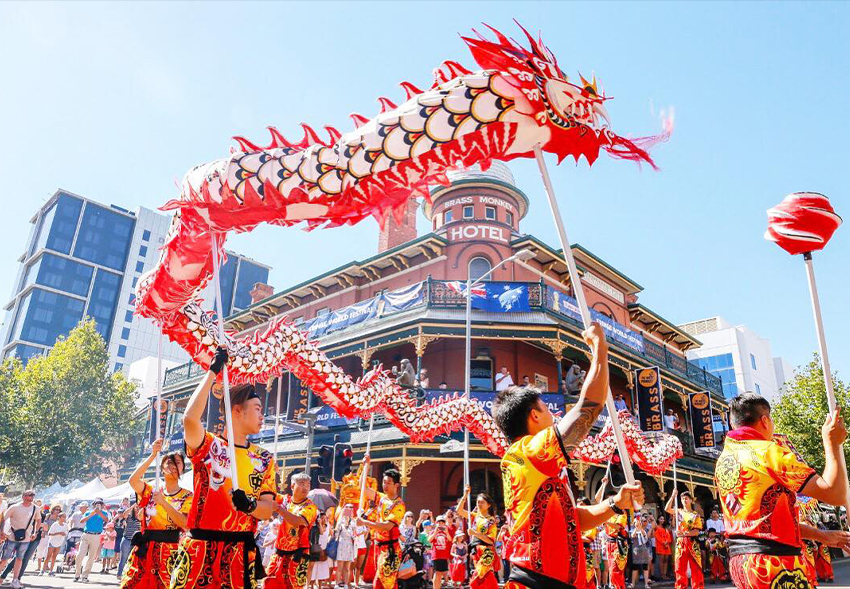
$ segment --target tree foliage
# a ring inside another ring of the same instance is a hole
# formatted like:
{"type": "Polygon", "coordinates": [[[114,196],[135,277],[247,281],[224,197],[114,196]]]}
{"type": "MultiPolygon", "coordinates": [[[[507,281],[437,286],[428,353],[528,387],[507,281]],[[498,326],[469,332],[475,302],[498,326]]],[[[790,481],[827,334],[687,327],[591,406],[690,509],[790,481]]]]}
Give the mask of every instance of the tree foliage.
{"type": "Polygon", "coordinates": [[[82,321],[66,338],[60,338],[48,355],[31,358],[24,368],[18,359],[6,360],[0,367],[0,462],[23,483],[29,486],[89,477],[101,473],[106,461],[120,462],[128,441],[138,426],[135,416],[135,386],[127,382],[120,372],[111,375],[108,369],[108,356],[104,340],[97,331],[93,320],[82,321]]]}
{"type": "MultiPolygon", "coordinates": [[[[825,458],[821,429],[829,410],[827,400],[824,376],[819,356],[814,354],[813,359],[805,366],[797,369],[792,380],[783,387],[779,401],[773,405],[771,413],[777,432],[787,434],[807,463],[820,472],[824,472],[825,458]]],[[[833,374],[834,391],[839,407],[847,408],[850,400],[850,388],[833,374]]],[[[850,452],[846,443],[844,447],[845,457],[850,464],[850,452]]],[[[843,410],[845,421],[850,414],[843,410]]]]}

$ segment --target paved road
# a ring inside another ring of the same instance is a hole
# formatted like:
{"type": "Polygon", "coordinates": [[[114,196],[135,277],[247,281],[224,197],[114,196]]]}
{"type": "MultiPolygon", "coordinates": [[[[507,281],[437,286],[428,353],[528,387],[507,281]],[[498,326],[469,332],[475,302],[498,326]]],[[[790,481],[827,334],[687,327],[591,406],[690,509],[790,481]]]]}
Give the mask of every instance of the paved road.
{"type": "MultiPolygon", "coordinates": [[[[41,577],[28,573],[23,579],[23,585],[29,589],[48,589],[59,588],[90,589],[110,586],[117,587],[118,581],[113,574],[100,575],[102,574],[93,573],[89,576],[89,584],[73,583],[73,573],[61,573],[53,577],[41,577]]],[[[850,559],[846,559],[835,564],[836,584],[827,584],[820,586],[826,589],[850,589],[850,559]]],[[[708,584],[706,589],[733,589],[733,585],[714,585],[708,584]]],[[[94,567],[99,570],[99,564],[94,567]]],[[[668,584],[663,584],[662,587],[668,584]]]]}

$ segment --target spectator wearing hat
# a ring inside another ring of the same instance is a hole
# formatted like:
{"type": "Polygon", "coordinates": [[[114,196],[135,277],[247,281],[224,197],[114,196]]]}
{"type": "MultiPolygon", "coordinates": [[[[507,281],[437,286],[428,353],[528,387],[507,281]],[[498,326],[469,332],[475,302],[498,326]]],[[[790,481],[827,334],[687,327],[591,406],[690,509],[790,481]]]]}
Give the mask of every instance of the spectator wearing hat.
{"type": "Polygon", "coordinates": [[[83,527],[83,534],[81,538],[76,560],[75,581],[88,582],[88,577],[101,548],[101,539],[105,525],[110,518],[104,509],[104,503],[102,499],[97,499],[93,502],[92,509],[87,512],[81,520],[83,527]],[[83,560],[87,561],[83,570],[83,560]]]}

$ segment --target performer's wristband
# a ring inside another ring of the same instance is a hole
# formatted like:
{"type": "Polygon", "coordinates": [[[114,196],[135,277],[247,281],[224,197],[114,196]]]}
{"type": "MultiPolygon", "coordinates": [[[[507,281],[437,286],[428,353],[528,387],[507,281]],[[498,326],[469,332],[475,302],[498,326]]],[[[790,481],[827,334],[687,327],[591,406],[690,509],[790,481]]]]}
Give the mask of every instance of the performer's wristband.
{"type": "Polygon", "coordinates": [[[623,509],[616,505],[615,501],[614,501],[613,497],[609,497],[608,500],[608,505],[609,507],[615,514],[620,515],[624,514],[625,512],[623,509]]]}

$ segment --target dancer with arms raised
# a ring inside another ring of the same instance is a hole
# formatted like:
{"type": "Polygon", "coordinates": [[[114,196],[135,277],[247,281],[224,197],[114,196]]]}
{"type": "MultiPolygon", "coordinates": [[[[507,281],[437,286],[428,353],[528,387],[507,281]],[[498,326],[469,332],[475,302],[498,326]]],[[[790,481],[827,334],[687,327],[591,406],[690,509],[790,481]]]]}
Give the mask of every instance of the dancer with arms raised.
{"type": "Polygon", "coordinates": [[[591,352],[592,359],[578,402],[557,422],[546,404],[541,400],[541,392],[531,387],[512,387],[497,394],[493,409],[494,419],[511,444],[501,462],[506,510],[512,522],[510,560],[513,566],[506,586],[512,589],[571,585],[578,588],[584,585],[585,567],[581,531],[595,527],[643,500],[643,492],[639,483],[623,486],[618,493],[601,504],[577,507],[571,491],[567,473],[568,455],[587,435],[603,407],[608,391],[608,348],[602,328],[593,323],[582,335],[591,352]]]}

